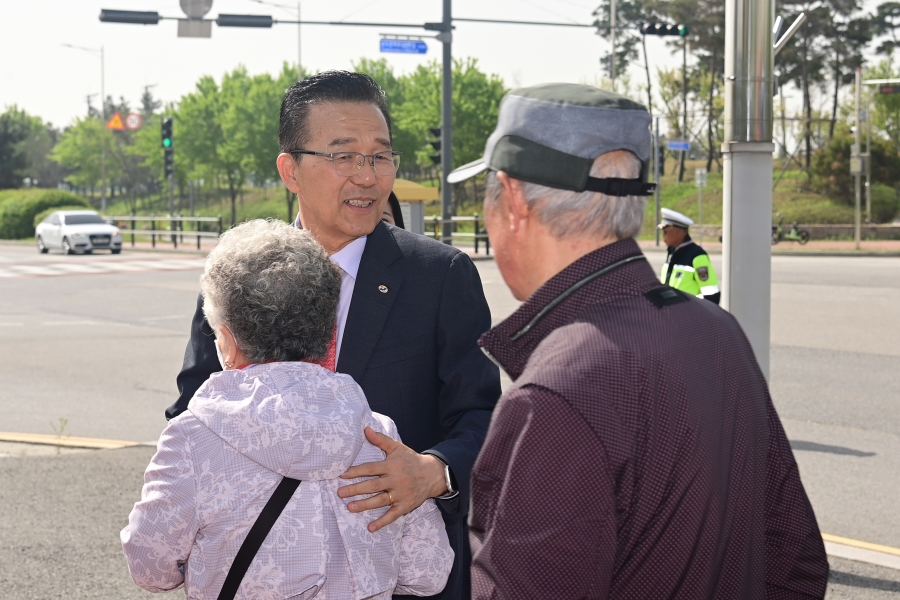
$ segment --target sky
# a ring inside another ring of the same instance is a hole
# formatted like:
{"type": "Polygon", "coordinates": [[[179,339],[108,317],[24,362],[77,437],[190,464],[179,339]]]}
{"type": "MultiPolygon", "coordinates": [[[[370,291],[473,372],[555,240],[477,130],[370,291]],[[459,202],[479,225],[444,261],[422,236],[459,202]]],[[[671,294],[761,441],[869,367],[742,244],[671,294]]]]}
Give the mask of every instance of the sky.
{"type": "MultiPolygon", "coordinates": [[[[100,55],[63,46],[63,44],[105,49],[105,94],[124,98],[137,107],[145,86],[152,85],[155,97],[171,102],[192,91],[202,75],[220,76],[242,64],[251,74],[279,72],[284,61],[297,62],[298,26],[278,23],[271,29],[219,28],[213,24],[212,38],[177,38],[176,21],[164,21],[155,26],[100,23],[100,8],[157,11],[163,16],[183,17],[178,0],[0,0],[0,110],[13,104],[62,128],[87,111],[86,95],[100,93],[100,55]]],[[[610,45],[590,28],[551,27],[457,22],[453,42],[454,58],[476,57],[482,70],[499,75],[509,88],[549,82],[596,83],[604,73],[599,61],[610,45]]],[[[307,70],[348,69],[359,57],[386,58],[398,74],[411,71],[421,64],[441,58],[440,43],[429,39],[427,55],[380,54],[380,34],[434,34],[419,30],[394,28],[306,25],[301,28],[302,61],[307,70]]],[[[302,0],[302,19],[419,23],[441,21],[442,0],[302,0]]],[[[589,23],[600,0],[453,0],[453,13],[455,17],[589,23]]],[[[208,19],[220,14],[266,14],[285,19],[296,19],[296,0],[265,0],[292,6],[288,11],[249,0],[214,0],[208,19]]],[[[680,53],[674,56],[662,37],[646,37],[652,73],[658,67],[680,67],[680,53]]],[[[645,78],[642,63],[629,69],[634,91],[645,78]]],[[[799,103],[799,92],[786,91],[788,102],[799,103]]],[[[866,0],[867,9],[873,10],[878,0],[866,0]]]]}
{"type": "MultiPolygon", "coordinates": [[[[100,93],[100,56],[62,46],[66,44],[105,49],[105,93],[138,104],[145,85],[154,85],[154,96],[170,102],[193,90],[199,77],[209,74],[219,80],[224,73],[243,63],[251,74],[280,71],[283,61],[297,62],[297,25],[277,24],[271,29],[219,28],[214,25],[211,39],[177,38],[176,21],[164,21],[155,26],[101,23],[98,18],[101,8],[156,11],[165,16],[183,17],[178,0],[0,0],[0,110],[14,104],[61,127],[87,112],[86,95],[100,93]]],[[[482,70],[500,75],[509,87],[551,82],[595,83],[602,75],[599,59],[609,45],[590,28],[546,27],[458,22],[453,41],[454,58],[476,57],[482,70]]],[[[305,25],[301,32],[303,66],[312,71],[349,68],[359,57],[386,58],[398,73],[410,72],[419,65],[441,57],[441,44],[429,39],[427,55],[379,54],[380,33],[429,35],[424,31],[394,28],[305,25]]],[[[442,0],[302,0],[302,19],[419,23],[441,21],[442,0]]],[[[453,13],[457,17],[590,23],[599,0],[454,0],[453,13]]],[[[296,0],[270,0],[295,7],[287,11],[246,0],[215,0],[207,19],[218,14],[265,14],[288,19],[296,19],[296,0]]],[[[676,65],[681,57],[672,57],[660,37],[647,40],[652,65],[676,65]]],[[[634,70],[633,81],[643,80],[643,70],[634,70]]]]}

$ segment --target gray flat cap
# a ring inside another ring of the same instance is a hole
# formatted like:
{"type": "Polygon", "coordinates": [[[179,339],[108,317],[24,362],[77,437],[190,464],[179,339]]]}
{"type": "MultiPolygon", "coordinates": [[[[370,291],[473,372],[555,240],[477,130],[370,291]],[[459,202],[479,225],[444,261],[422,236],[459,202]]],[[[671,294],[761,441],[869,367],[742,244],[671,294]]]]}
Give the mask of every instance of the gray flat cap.
{"type": "Polygon", "coordinates": [[[641,160],[644,175],[651,150],[650,115],[644,106],[616,93],[585,85],[554,83],[513,90],[501,101],[497,127],[488,139],[483,157],[453,171],[448,177],[448,182],[457,183],[490,169],[503,171],[515,178],[556,188],[577,191],[591,190],[618,196],[650,194],[655,185],[643,183],[643,179],[594,178],[589,175],[593,160],[600,155],[616,150],[629,150],[641,160]]]}

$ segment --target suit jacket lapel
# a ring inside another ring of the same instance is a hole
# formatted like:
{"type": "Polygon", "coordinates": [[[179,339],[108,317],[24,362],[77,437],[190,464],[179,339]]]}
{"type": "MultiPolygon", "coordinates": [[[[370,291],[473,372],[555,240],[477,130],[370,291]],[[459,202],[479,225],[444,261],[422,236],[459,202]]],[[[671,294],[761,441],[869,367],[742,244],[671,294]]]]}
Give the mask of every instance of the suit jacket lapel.
{"type": "Polygon", "coordinates": [[[365,249],[362,255],[344,331],[337,371],[352,376],[355,380],[360,381],[380,336],[397,294],[403,282],[403,276],[399,269],[391,268],[391,264],[403,255],[389,228],[381,221],[373,232],[368,236],[365,249]]]}

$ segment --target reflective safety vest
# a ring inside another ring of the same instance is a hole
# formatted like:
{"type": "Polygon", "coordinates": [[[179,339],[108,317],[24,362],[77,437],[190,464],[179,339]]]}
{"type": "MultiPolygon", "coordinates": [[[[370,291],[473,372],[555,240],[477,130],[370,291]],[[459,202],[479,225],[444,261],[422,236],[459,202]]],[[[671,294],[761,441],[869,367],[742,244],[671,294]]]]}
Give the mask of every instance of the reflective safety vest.
{"type": "Polygon", "coordinates": [[[719,304],[720,298],[720,293],[717,276],[707,254],[702,248],[687,237],[684,243],[677,248],[669,248],[666,262],[663,266],[660,277],[661,282],[684,292],[719,304]]]}

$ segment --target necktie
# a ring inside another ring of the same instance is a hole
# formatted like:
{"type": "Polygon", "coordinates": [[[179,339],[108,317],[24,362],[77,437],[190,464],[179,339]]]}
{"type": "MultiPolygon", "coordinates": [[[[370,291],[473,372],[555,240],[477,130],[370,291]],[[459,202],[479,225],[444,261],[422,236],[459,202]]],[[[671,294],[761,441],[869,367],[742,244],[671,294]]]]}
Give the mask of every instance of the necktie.
{"type": "Polygon", "coordinates": [[[330,343],[329,343],[327,355],[324,359],[316,361],[307,361],[313,364],[316,364],[333,372],[336,372],[336,353],[337,331],[337,327],[335,327],[330,343]]]}

